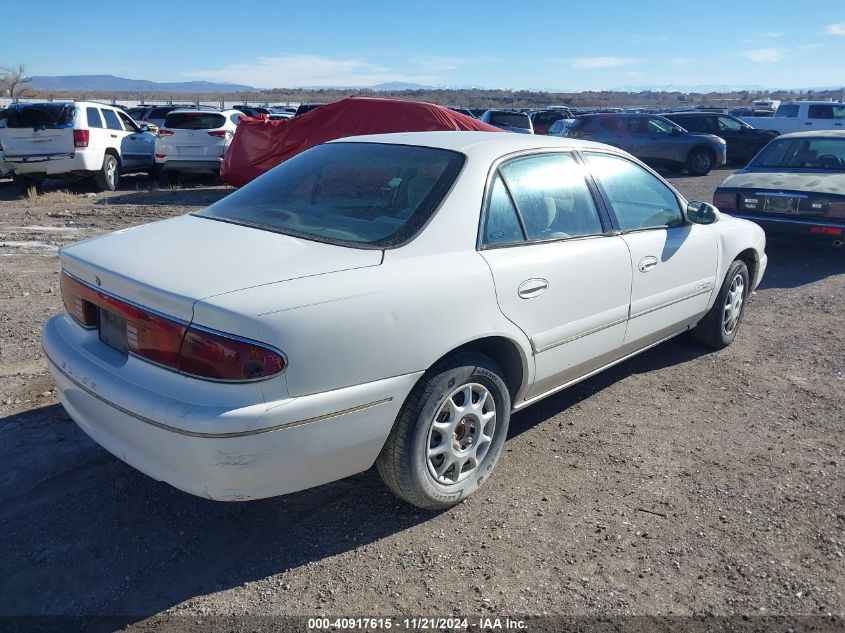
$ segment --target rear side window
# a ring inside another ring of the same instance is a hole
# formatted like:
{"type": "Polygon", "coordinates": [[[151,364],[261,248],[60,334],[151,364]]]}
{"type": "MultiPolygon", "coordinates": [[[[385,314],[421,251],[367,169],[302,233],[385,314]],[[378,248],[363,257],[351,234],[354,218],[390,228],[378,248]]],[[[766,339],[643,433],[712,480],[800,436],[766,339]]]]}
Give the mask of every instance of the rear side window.
{"type": "Polygon", "coordinates": [[[119,120],[115,111],[108,109],[103,109],[102,112],[106,122],[106,126],[108,129],[119,130],[123,131],[123,127],[119,120]]]}
{"type": "Polygon", "coordinates": [[[516,159],[502,165],[500,171],[513,198],[530,240],[546,240],[600,234],[603,230],[596,207],[585,181],[582,168],[570,154],[545,154],[526,158],[516,159]]]}
{"type": "Polygon", "coordinates": [[[98,109],[93,107],[86,107],[88,128],[103,128],[102,118],[98,109]]]}
{"type": "Polygon", "coordinates": [[[510,244],[524,242],[525,238],[512,200],[502,180],[501,176],[497,173],[494,179],[490,195],[486,220],[484,243],[489,245],[510,244]]]}
{"type": "Polygon", "coordinates": [[[607,154],[585,153],[584,155],[596,179],[604,191],[623,231],[676,226],[683,224],[683,218],[678,200],[673,191],[653,175],[638,165],[625,159],[607,154]]]}
{"type": "Polygon", "coordinates": [[[205,129],[213,129],[221,127],[225,125],[226,119],[224,115],[218,113],[200,112],[177,112],[167,115],[164,123],[164,127],[171,129],[200,130],[205,129]]]}
{"type": "Polygon", "coordinates": [[[195,215],[331,243],[382,248],[400,245],[416,235],[437,209],[456,179],[465,159],[463,154],[435,148],[373,143],[350,143],[342,142],[316,146],[286,161],[249,184],[195,215]]]}
{"type": "Polygon", "coordinates": [[[808,109],[808,118],[821,119],[845,119],[845,106],[830,104],[815,105],[810,105],[808,109]]]}

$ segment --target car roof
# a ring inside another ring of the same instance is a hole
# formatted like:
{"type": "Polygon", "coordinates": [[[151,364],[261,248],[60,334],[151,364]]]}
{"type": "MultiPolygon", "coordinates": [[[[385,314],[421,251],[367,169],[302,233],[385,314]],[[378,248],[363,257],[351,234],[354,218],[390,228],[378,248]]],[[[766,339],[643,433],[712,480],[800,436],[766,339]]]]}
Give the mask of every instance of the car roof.
{"type": "Polygon", "coordinates": [[[772,140],[778,140],[796,138],[809,138],[813,137],[822,138],[845,138],[845,130],[817,130],[813,131],[805,131],[783,134],[772,140]]]}
{"type": "Polygon", "coordinates": [[[223,110],[206,110],[188,109],[182,108],[180,109],[176,109],[169,112],[168,115],[173,114],[185,113],[196,114],[219,114],[223,115],[234,114],[244,114],[238,110],[231,109],[223,110]]]}
{"type": "Polygon", "coordinates": [[[432,131],[428,132],[409,132],[355,136],[330,141],[334,143],[351,142],[363,142],[420,146],[445,149],[459,152],[469,155],[499,156],[522,151],[538,149],[603,149],[618,152],[615,148],[599,143],[584,140],[541,135],[520,134],[507,132],[463,131],[432,131]]]}

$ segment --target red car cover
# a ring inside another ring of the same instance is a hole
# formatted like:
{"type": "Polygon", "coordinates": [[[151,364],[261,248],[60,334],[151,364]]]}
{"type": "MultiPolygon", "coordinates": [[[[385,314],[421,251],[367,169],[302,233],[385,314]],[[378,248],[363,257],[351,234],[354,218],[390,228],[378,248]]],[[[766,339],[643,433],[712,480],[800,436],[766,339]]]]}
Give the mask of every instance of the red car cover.
{"type": "Polygon", "coordinates": [[[311,147],[335,139],[358,135],[415,131],[456,130],[502,132],[502,130],[444,107],[425,103],[381,98],[352,97],[330,104],[324,105],[292,119],[273,120],[243,117],[239,122],[236,133],[223,161],[221,175],[228,184],[240,187],[286,160],[311,147]]]}

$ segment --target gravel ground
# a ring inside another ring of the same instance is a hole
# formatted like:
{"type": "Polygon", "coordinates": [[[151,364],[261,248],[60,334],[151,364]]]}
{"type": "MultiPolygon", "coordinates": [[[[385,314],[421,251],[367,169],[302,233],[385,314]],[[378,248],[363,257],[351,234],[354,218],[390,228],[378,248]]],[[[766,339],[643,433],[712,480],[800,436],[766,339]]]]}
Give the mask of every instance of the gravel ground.
{"type": "MultiPolygon", "coordinates": [[[[424,513],[399,502],[382,487],[374,471],[287,497],[237,504],[217,503],[190,496],[138,473],[97,446],[72,423],[58,403],[40,350],[39,335],[46,318],[60,311],[56,248],[71,241],[192,210],[225,195],[229,189],[199,184],[172,191],[153,190],[145,179],[126,178],[121,192],[91,195],[84,187],[52,188],[35,199],[18,199],[8,182],[0,186],[0,615],[99,615],[101,628],[213,630],[221,616],[357,615],[478,616],[681,616],[677,622],[749,622],[759,630],[776,628],[761,617],[780,616],[794,629],[805,623],[839,629],[845,608],[845,519],[843,466],[845,252],[828,247],[772,242],[768,275],[751,301],[739,336],[730,348],[715,354],[678,337],[513,416],[508,444],[491,481],[475,496],[444,514],[424,513]]],[[[731,172],[722,168],[703,178],[670,178],[688,198],[711,200],[714,187],[731,172]]],[[[234,619],[219,630],[256,630],[264,620],[234,619]]],[[[27,621],[5,620],[10,629],[27,621]]]]}

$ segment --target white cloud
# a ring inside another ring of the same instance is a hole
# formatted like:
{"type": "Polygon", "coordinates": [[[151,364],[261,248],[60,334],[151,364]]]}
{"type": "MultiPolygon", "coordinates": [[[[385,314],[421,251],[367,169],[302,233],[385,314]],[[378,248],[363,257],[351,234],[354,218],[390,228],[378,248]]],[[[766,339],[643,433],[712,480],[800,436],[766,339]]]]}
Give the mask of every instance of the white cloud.
{"type": "Polygon", "coordinates": [[[763,37],[770,38],[779,38],[781,37],[786,33],[782,32],[766,32],[759,34],[763,37]]]}
{"type": "Polygon", "coordinates": [[[605,68],[627,66],[636,63],[636,59],[620,57],[580,57],[572,60],[572,69],[586,69],[605,68]]]}
{"type": "Polygon", "coordinates": [[[380,83],[396,81],[424,83],[436,83],[438,78],[429,74],[411,75],[392,71],[380,65],[353,58],[334,58],[316,55],[298,54],[270,57],[262,57],[252,60],[230,64],[214,70],[196,70],[183,73],[187,78],[246,84],[262,88],[286,88],[306,86],[368,86],[380,83]]]}
{"type": "Polygon", "coordinates": [[[783,57],[784,50],[776,48],[761,48],[759,49],[753,49],[742,51],[739,55],[757,63],[774,63],[780,61],[783,57]]]}
{"type": "Polygon", "coordinates": [[[828,25],[826,29],[827,34],[839,36],[845,36],[845,22],[840,23],[836,23],[828,25]]]}

